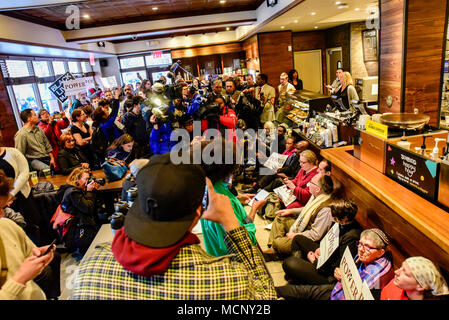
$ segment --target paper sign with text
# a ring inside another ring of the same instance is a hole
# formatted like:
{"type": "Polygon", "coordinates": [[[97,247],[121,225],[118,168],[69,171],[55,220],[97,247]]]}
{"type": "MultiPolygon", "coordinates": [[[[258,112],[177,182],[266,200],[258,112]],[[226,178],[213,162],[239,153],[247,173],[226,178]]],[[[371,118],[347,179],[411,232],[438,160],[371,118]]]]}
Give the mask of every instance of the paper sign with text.
{"type": "Polygon", "coordinates": [[[340,271],[342,278],[341,282],[342,282],[343,289],[346,300],[375,300],[366,284],[367,283],[362,282],[360,275],[358,272],[356,265],[349,249],[349,247],[347,247],[341,260],[340,265],[340,271]]]}
{"type": "Polygon", "coordinates": [[[338,248],[339,244],[339,225],[338,223],[334,223],[333,227],[328,231],[326,235],[320,242],[320,255],[318,259],[316,269],[320,268],[329,258],[335,251],[338,248]]]}
{"type": "Polygon", "coordinates": [[[280,187],[273,189],[273,190],[279,197],[286,207],[292,203],[296,200],[296,198],[293,194],[293,191],[289,189],[286,185],[280,187]]]}
{"type": "Polygon", "coordinates": [[[82,78],[81,78],[70,80],[63,81],[64,88],[66,96],[70,96],[75,95],[80,92],[82,93],[86,93],[86,92],[89,88],[93,88],[95,87],[95,83],[93,77],[84,77],[82,78]]]}
{"type": "Polygon", "coordinates": [[[71,73],[67,72],[65,74],[60,77],[54,82],[49,86],[49,89],[56,98],[62,103],[64,103],[67,99],[68,95],[66,93],[64,89],[64,81],[73,80],[75,79],[73,75],[71,73]]]}
{"type": "Polygon", "coordinates": [[[264,164],[264,166],[270,169],[275,172],[283,166],[288,157],[287,155],[283,155],[275,152],[273,152],[264,164]]]}

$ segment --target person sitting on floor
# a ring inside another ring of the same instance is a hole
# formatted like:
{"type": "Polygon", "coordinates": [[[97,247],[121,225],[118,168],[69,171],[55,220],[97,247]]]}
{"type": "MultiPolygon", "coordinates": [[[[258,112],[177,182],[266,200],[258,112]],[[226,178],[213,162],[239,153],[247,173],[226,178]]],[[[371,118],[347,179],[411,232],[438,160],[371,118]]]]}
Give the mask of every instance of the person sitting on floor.
{"type": "MultiPolygon", "coordinates": [[[[375,228],[366,230],[361,233],[360,240],[358,244],[358,253],[354,258],[361,280],[367,284],[374,298],[379,298],[380,292],[393,277],[394,275],[391,258],[391,253],[386,250],[389,242],[388,237],[380,230],[375,228]]],[[[334,277],[339,281],[335,284],[311,285],[294,285],[290,284],[276,288],[278,296],[288,300],[346,300],[341,280],[342,278],[340,268],[336,268],[334,272],[334,277]]]]}
{"type": "Polygon", "coordinates": [[[447,284],[440,272],[438,267],[434,263],[428,259],[423,257],[418,256],[416,257],[409,257],[402,263],[401,267],[395,271],[395,277],[382,289],[380,299],[383,300],[433,300],[442,298],[447,299],[449,293],[449,289],[447,284]]]}
{"type": "Polygon", "coordinates": [[[125,163],[129,168],[129,164],[136,158],[136,151],[134,147],[134,140],[132,136],[128,134],[124,134],[112,142],[112,144],[108,148],[106,152],[106,157],[110,157],[115,158],[119,160],[125,161],[125,163]]]}
{"type": "Polygon", "coordinates": [[[320,252],[320,243],[313,241],[303,235],[298,235],[294,237],[292,244],[292,255],[284,260],[282,267],[290,283],[297,284],[324,284],[333,283],[337,281],[333,276],[335,268],[339,267],[342,256],[348,246],[353,257],[357,252],[357,241],[359,240],[362,229],[355,218],[358,208],[356,204],[352,201],[347,199],[339,199],[334,201],[329,207],[334,221],[339,224],[339,237],[338,241],[339,245],[337,249],[319,269],[316,268],[320,252]]]}
{"type": "Polygon", "coordinates": [[[309,182],[309,187],[312,195],[306,205],[301,208],[284,209],[276,212],[276,217],[273,222],[268,241],[268,249],[264,251],[265,261],[278,260],[283,256],[287,256],[291,254],[292,241],[295,236],[300,235],[308,238],[312,241],[320,241],[329,229],[332,223],[331,211],[329,206],[334,200],[331,196],[334,186],[333,180],[328,176],[323,176],[315,175],[309,182]]]}

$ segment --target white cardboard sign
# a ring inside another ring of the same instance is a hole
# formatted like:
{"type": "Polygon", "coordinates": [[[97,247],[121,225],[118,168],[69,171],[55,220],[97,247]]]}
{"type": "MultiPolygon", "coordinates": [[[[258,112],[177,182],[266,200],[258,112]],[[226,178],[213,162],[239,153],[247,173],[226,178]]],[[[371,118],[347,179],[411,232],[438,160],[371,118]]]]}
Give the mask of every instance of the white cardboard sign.
{"type": "Polygon", "coordinates": [[[334,224],[327,233],[325,237],[320,241],[320,255],[318,259],[316,269],[320,268],[329,258],[335,251],[339,246],[339,225],[338,223],[334,223],[334,224]]]}
{"type": "Polygon", "coordinates": [[[367,282],[362,282],[361,278],[359,274],[353,258],[349,249],[349,247],[347,247],[343,256],[341,260],[340,266],[340,270],[342,278],[341,282],[342,282],[343,289],[346,300],[374,300],[369,288],[366,283],[367,282]]]}

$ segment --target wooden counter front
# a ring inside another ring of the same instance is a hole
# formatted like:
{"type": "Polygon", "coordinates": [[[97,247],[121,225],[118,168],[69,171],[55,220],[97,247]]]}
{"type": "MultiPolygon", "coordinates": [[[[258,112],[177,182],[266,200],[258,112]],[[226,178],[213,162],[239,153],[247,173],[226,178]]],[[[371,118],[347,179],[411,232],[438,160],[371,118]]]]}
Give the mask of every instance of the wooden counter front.
{"type": "Polygon", "coordinates": [[[353,146],[345,146],[345,147],[321,150],[321,155],[332,163],[332,175],[344,185],[347,197],[355,201],[359,208],[356,219],[365,228],[377,227],[387,233],[391,241],[395,267],[399,267],[403,260],[410,256],[424,256],[439,265],[444,271],[449,272],[449,212],[445,211],[389,178],[353,156],[353,146]]]}

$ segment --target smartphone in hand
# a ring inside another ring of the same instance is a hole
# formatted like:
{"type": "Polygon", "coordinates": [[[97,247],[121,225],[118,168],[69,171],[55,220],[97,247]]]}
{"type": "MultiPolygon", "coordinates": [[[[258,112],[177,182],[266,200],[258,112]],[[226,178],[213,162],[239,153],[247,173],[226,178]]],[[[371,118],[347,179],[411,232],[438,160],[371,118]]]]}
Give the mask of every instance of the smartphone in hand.
{"type": "Polygon", "coordinates": [[[43,256],[44,256],[48,254],[49,252],[50,254],[51,249],[52,249],[56,242],[56,239],[54,239],[51,243],[47,249],[44,254],[40,255],[43,256]]]}

